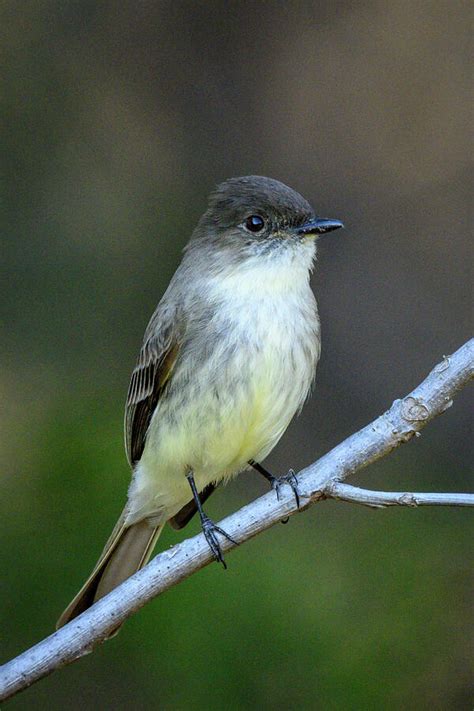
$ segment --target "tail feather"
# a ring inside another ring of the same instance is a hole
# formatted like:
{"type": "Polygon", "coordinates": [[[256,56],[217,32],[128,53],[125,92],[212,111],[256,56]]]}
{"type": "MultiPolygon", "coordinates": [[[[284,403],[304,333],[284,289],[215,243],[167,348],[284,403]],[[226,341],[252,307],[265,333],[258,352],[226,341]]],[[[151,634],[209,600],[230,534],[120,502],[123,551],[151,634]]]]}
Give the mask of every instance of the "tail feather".
{"type": "Polygon", "coordinates": [[[122,582],[144,566],[148,561],[164,524],[152,525],[145,520],[128,526],[124,524],[125,515],[122,513],[97,563],[88,579],[58,620],[56,627],[58,629],[76,617],[88,608],[97,600],[109,593],[122,582]]]}

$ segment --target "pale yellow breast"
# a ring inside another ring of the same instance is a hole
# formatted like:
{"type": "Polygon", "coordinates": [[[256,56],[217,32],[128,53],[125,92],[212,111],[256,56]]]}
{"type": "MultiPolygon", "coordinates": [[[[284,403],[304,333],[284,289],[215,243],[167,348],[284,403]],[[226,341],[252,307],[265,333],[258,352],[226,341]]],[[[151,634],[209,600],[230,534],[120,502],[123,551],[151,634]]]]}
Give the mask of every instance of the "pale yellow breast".
{"type": "Polygon", "coordinates": [[[314,297],[309,287],[307,266],[299,270],[289,264],[263,273],[261,268],[243,275],[229,275],[209,285],[209,299],[219,300],[219,310],[214,324],[219,336],[205,362],[189,363],[184,397],[161,403],[152,421],[142,459],[138,465],[130,492],[131,509],[135,518],[160,508],[169,517],[189,500],[189,487],[185,477],[186,471],[193,470],[199,491],[210,482],[227,478],[245,467],[250,459],[261,460],[271,451],[304,401],[310,388],[319,354],[319,325],[314,297]]]}

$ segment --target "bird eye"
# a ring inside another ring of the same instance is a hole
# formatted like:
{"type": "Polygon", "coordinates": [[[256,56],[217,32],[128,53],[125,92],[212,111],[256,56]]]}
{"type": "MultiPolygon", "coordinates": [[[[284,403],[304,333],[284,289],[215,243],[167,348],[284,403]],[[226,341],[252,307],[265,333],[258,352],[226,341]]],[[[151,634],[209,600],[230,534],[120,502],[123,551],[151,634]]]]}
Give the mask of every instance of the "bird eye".
{"type": "Polygon", "coordinates": [[[263,230],[265,226],[265,222],[263,218],[259,215],[250,215],[245,221],[245,225],[246,229],[253,233],[259,232],[263,230]]]}

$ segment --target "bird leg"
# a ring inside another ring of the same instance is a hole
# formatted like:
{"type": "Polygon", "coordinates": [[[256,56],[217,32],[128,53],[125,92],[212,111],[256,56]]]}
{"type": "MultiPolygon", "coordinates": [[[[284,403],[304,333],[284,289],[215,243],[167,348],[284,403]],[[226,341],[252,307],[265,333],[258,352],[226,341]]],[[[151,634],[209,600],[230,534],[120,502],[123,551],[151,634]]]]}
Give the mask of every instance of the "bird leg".
{"type": "Polygon", "coordinates": [[[193,473],[189,472],[186,476],[190,485],[198,513],[200,517],[202,529],[207,542],[216,561],[221,563],[225,569],[227,568],[218,539],[216,534],[219,533],[232,543],[238,545],[236,541],[228,534],[211,520],[204,511],[202,505],[195,483],[193,473]]]}
{"type": "Polygon", "coordinates": [[[249,460],[249,464],[268,481],[270,482],[271,486],[276,492],[278,501],[280,498],[280,490],[283,484],[288,484],[291,488],[294,494],[298,510],[300,507],[300,493],[298,487],[298,483],[294,472],[291,468],[287,474],[279,477],[276,477],[269,472],[261,465],[257,462],[253,460],[249,460]]]}

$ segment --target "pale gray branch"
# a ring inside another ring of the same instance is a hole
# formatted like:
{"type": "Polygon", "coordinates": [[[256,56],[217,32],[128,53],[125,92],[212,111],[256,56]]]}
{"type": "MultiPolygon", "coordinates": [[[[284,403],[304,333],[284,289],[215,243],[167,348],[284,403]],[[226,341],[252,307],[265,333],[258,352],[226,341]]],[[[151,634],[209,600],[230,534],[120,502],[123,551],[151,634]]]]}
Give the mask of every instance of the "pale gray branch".
{"type": "Polygon", "coordinates": [[[453,506],[474,506],[474,494],[464,493],[420,493],[398,492],[373,491],[334,481],[328,484],[324,490],[325,497],[377,508],[383,508],[389,506],[403,506],[414,507],[430,505],[453,506]]]}
{"type": "MultiPolygon", "coordinates": [[[[60,667],[89,652],[120,624],[150,600],[208,564],[213,560],[204,536],[200,534],[179,544],[155,557],[148,565],[67,625],[0,668],[0,700],[4,700],[60,667]]],[[[409,440],[432,419],[450,407],[454,394],[474,376],[474,338],[450,356],[445,358],[414,391],[402,400],[396,400],[388,411],[361,430],[344,441],[316,462],[300,472],[298,478],[302,509],[323,498],[330,482],[339,482],[409,440]]],[[[286,486],[279,501],[271,491],[227,518],[219,524],[240,544],[269,528],[280,520],[297,512],[294,496],[290,488],[286,486]]],[[[222,550],[227,551],[234,547],[228,540],[221,540],[222,550]]]]}

